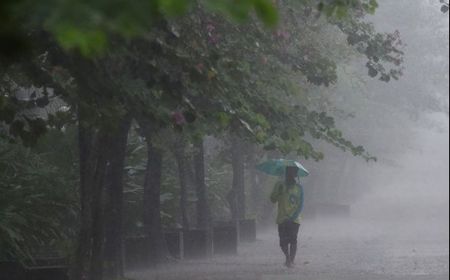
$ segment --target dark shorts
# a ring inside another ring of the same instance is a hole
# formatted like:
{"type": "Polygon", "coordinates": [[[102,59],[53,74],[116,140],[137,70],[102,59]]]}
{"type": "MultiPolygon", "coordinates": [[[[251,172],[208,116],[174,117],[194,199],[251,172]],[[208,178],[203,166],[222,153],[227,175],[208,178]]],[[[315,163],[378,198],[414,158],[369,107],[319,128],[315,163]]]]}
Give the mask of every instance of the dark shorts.
{"type": "Polygon", "coordinates": [[[289,244],[297,245],[297,239],[299,231],[300,225],[290,221],[288,221],[278,225],[279,236],[280,240],[280,246],[285,246],[289,244]]]}

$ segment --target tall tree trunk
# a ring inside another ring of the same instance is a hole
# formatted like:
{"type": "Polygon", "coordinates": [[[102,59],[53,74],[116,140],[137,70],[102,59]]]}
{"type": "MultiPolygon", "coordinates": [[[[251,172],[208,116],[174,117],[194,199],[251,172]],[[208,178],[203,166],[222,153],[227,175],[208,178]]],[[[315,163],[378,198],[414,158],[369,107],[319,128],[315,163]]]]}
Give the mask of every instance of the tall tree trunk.
{"type": "Polygon", "coordinates": [[[187,210],[188,204],[187,206],[187,201],[188,189],[187,191],[188,183],[188,175],[186,155],[186,143],[183,136],[179,135],[175,144],[174,152],[178,167],[179,180],[180,184],[180,209],[182,224],[184,230],[189,230],[190,227],[187,210]]]}
{"type": "Polygon", "coordinates": [[[245,219],[246,214],[246,210],[245,181],[245,158],[242,140],[236,136],[232,136],[231,140],[232,158],[233,181],[232,192],[229,197],[231,204],[232,212],[232,216],[233,220],[245,219]]]}
{"type": "Polygon", "coordinates": [[[248,162],[247,168],[249,173],[250,181],[250,196],[251,206],[253,213],[253,214],[257,214],[258,212],[261,196],[262,191],[259,185],[259,180],[258,173],[255,167],[257,164],[257,156],[256,152],[257,148],[254,144],[249,144],[248,153],[248,158],[247,162],[248,162]]]}
{"type": "Polygon", "coordinates": [[[160,202],[161,186],[162,165],[163,155],[162,151],[152,144],[151,134],[147,129],[146,137],[148,152],[148,157],[144,187],[144,225],[148,235],[147,252],[149,253],[148,260],[150,264],[156,264],[166,261],[169,257],[167,246],[163,231],[161,216],[160,202]]]}
{"type": "Polygon", "coordinates": [[[71,271],[71,278],[74,280],[101,280],[101,273],[93,270],[93,263],[97,263],[102,259],[101,251],[102,245],[100,241],[102,237],[102,229],[103,225],[101,215],[102,208],[101,199],[105,167],[106,167],[105,148],[106,136],[93,127],[86,126],[83,109],[79,109],[78,116],[80,124],[79,127],[79,146],[80,168],[80,229],[78,235],[78,242],[75,257],[74,264],[71,271]],[[100,275],[95,278],[91,275],[100,275]]]}
{"type": "Polygon", "coordinates": [[[118,128],[112,136],[113,141],[110,146],[109,153],[109,164],[107,176],[106,195],[106,206],[105,210],[106,214],[105,239],[105,275],[108,280],[120,279],[124,278],[123,259],[123,192],[124,188],[123,185],[124,169],[128,136],[131,124],[131,118],[127,115],[120,123],[118,128]]]}
{"type": "Polygon", "coordinates": [[[79,92],[80,98],[78,105],[79,139],[80,169],[80,229],[74,263],[70,275],[72,280],[101,280],[103,272],[104,242],[103,195],[107,163],[107,148],[111,138],[101,127],[94,125],[95,121],[90,118],[92,107],[85,104],[92,104],[104,102],[103,98],[110,99],[108,95],[101,95],[115,89],[109,79],[105,79],[104,73],[97,67],[93,61],[79,57],[71,56],[62,58],[67,67],[76,79],[80,87],[79,92]],[[86,71],[86,69],[95,69],[100,71],[86,71]]]}
{"type": "MultiPolygon", "coordinates": [[[[71,270],[71,279],[76,280],[100,280],[103,278],[105,241],[104,200],[105,180],[110,152],[110,145],[118,139],[104,130],[93,127],[86,126],[86,121],[84,118],[84,113],[81,108],[78,115],[80,124],[79,129],[80,180],[80,203],[81,207],[80,220],[80,228],[74,264],[71,270]]],[[[118,174],[118,172],[113,172],[109,174],[118,174]]],[[[113,182],[116,180],[109,180],[113,182]]]]}
{"type": "Polygon", "coordinates": [[[210,211],[208,202],[208,198],[207,189],[205,181],[205,168],[204,147],[204,143],[202,138],[201,140],[194,142],[194,164],[196,184],[197,204],[197,224],[198,228],[203,229],[209,229],[211,221],[210,216],[210,211]]]}
{"type": "Polygon", "coordinates": [[[92,254],[90,266],[90,280],[99,280],[103,279],[104,233],[103,193],[104,189],[104,181],[106,173],[107,162],[108,136],[104,135],[101,135],[100,140],[101,145],[98,146],[99,152],[99,157],[98,157],[92,193],[92,203],[91,207],[92,211],[92,254]]]}
{"type": "MultiPolygon", "coordinates": [[[[96,135],[92,129],[79,124],[78,131],[79,159],[80,161],[80,186],[79,190],[80,200],[80,221],[77,245],[73,267],[71,269],[71,279],[76,280],[86,279],[87,275],[86,271],[91,255],[91,243],[92,221],[91,208],[92,188],[91,190],[92,174],[95,166],[94,162],[95,158],[93,155],[92,151],[95,144],[96,135]]],[[[77,116],[80,122],[84,120],[84,114],[80,109],[77,116]]]]}

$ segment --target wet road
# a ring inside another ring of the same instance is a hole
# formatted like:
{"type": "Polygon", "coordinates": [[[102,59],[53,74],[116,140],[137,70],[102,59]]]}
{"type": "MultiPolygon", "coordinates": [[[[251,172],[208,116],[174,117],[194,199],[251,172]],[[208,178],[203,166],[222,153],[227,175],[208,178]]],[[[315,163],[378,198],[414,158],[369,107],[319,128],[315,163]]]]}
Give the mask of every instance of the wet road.
{"type": "Polygon", "coordinates": [[[370,224],[365,225],[359,221],[344,224],[338,221],[323,222],[319,223],[305,222],[301,231],[299,255],[296,268],[290,269],[284,268],[282,264],[283,259],[277,245],[276,230],[270,230],[258,236],[258,242],[251,244],[244,244],[240,247],[238,256],[232,257],[216,257],[210,260],[196,261],[181,261],[171,265],[148,271],[133,272],[128,275],[131,279],[147,280],[322,280],[449,280],[449,254],[448,237],[441,236],[429,236],[425,237],[421,234],[413,235],[416,239],[403,235],[398,236],[386,234],[384,228],[370,224]]]}

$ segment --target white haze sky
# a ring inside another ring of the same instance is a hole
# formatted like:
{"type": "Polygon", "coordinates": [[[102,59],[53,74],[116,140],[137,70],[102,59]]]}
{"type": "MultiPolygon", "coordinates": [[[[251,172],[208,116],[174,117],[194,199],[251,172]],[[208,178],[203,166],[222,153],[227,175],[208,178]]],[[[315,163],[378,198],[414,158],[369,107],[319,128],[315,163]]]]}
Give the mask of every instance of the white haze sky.
{"type": "Polygon", "coordinates": [[[392,94],[403,96],[406,107],[417,106],[411,101],[417,96],[433,96],[439,99],[443,113],[436,113],[417,107],[418,118],[411,122],[406,140],[404,133],[391,133],[380,138],[379,147],[390,144],[389,140],[396,140],[395,143],[402,143],[403,139],[408,148],[401,153],[395,155],[399,167],[390,167],[379,164],[365,168],[368,184],[372,184],[371,191],[355,204],[353,208],[359,217],[380,223],[380,227],[386,232],[407,238],[421,239],[434,238],[448,248],[449,218],[449,134],[448,97],[448,16],[440,13],[439,1],[417,0],[382,0],[378,13],[372,18],[378,29],[388,31],[399,30],[406,45],[405,74],[401,81],[377,86],[378,90],[388,91],[392,94]]]}

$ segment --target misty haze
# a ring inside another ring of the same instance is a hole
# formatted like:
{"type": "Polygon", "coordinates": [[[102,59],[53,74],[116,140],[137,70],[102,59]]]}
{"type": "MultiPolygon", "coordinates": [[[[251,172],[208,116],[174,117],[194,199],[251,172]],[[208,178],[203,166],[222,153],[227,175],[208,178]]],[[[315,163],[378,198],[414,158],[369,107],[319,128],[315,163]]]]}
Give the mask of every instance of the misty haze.
{"type": "Polygon", "coordinates": [[[309,0],[251,0],[241,1],[211,0],[83,1],[0,1],[0,280],[447,280],[449,275],[449,5],[447,0],[309,0]]]}

